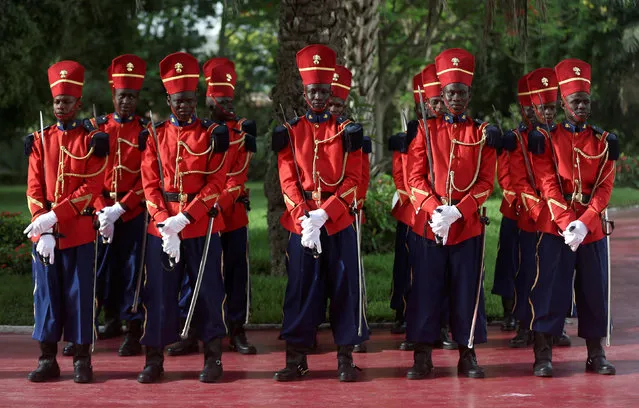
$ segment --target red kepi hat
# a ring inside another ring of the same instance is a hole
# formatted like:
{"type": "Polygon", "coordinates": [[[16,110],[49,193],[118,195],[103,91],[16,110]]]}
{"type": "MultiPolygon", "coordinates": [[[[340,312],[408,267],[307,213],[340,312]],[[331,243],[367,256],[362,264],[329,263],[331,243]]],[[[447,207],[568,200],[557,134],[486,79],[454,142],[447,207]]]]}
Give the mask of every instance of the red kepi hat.
{"type": "Polygon", "coordinates": [[[69,95],[78,98],[82,96],[82,91],[83,87],[85,70],[83,66],[74,61],[65,60],[54,64],[48,70],[48,78],[52,95],[54,98],[59,95],[69,95]]]}
{"type": "Polygon", "coordinates": [[[587,63],[578,59],[567,59],[560,62],[556,65],[554,70],[557,78],[559,87],[561,94],[564,98],[567,96],[577,92],[583,92],[590,93],[591,79],[591,66],[587,63]]]}
{"type": "Polygon", "coordinates": [[[527,75],[527,85],[529,94],[529,98],[534,105],[538,105],[552,103],[556,102],[558,97],[558,81],[555,72],[552,68],[539,68],[534,70],[527,75]]]}
{"type": "Polygon", "coordinates": [[[427,98],[437,97],[441,96],[441,83],[437,75],[437,72],[435,64],[429,64],[421,71],[422,88],[427,98]]]}
{"type": "Polygon", "coordinates": [[[518,88],[517,93],[519,104],[522,106],[531,106],[532,104],[530,96],[529,88],[528,83],[528,76],[530,73],[521,77],[518,81],[518,88]]]}
{"type": "Polygon", "coordinates": [[[424,95],[424,91],[422,81],[422,73],[420,72],[414,76],[412,81],[413,83],[413,91],[414,103],[416,104],[420,104],[420,99],[419,95],[420,89],[421,87],[421,91],[422,95],[424,95]]]}
{"type": "Polygon", "coordinates": [[[203,71],[207,84],[207,89],[206,96],[213,97],[234,97],[234,91],[237,77],[234,63],[226,58],[211,58],[203,65],[203,71]]]}
{"type": "Polygon", "coordinates": [[[305,47],[296,54],[296,62],[304,85],[317,84],[331,84],[335,70],[336,60],[336,53],[329,47],[319,44],[314,44],[305,47]]]}
{"type": "Polygon", "coordinates": [[[457,48],[453,48],[441,52],[435,59],[437,75],[441,83],[442,88],[452,83],[461,83],[471,87],[473,78],[475,61],[474,56],[464,49],[457,48]]]}
{"type": "Polygon", "coordinates": [[[345,67],[341,65],[336,65],[332,80],[331,87],[332,96],[335,96],[345,101],[348,97],[351,89],[352,73],[345,67]]]}
{"type": "Polygon", "coordinates": [[[189,54],[184,52],[178,52],[169,55],[162,60],[159,65],[161,77],[165,88],[168,94],[173,94],[186,91],[196,91],[198,86],[199,74],[199,64],[196,58],[189,54]]]}
{"type": "Polygon", "coordinates": [[[142,87],[146,71],[146,62],[136,55],[130,54],[124,54],[113,59],[112,62],[110,72],[110,78],[113,84],[113,88],[118,89],[130,89],[139,91],[142,87]]]}

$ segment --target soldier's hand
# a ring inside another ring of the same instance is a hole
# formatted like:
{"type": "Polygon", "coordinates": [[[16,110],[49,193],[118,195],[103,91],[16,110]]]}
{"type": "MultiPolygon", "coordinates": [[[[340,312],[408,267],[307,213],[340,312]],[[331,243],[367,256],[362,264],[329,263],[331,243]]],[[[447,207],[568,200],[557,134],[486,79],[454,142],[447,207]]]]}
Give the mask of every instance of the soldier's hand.
{"type": "Polygon", "coordinates": [[[112,241],[113,236],[114,232],[114,224],[108,221],[108,219],[100,219],[100,216],[99,218],[100,223],[99,230],[100,234],[104,237],[104,242],[107,243],[111,243],[112,241]]]}
{"type": "Polygon", "coordinates": [[[120,203],[116,203],[115,205],[106,207],[101,210],[98,215],[98,220],[99,218],[101,225],[103,222],[103,220],[106,220],[112,224],[116,222],[126,211],[121,205],[120,203]]]}
{"type": "Polygon", "coordinates": [[[175,263],[179,263],[180,259],[180,248],[181,240],[177,234],[162,234],[163,247],[163,251],[169,256],[169,258],[175,259],[175,263]]]}
{"type": "Polygon", "coordinates": [[[175,235],[181,232],[190,222],[188,218],[182,213],[176,215],[168,218],[159,226],[159,230],[164,234],[171,235],[175,235]]]}
{"type": "Polygon", "coordinates": [[[56,224],[58,220],[56,215],[53,211],[49,211],[49,212],[40,216],[25,228],[23,232],[29,238],[39,235],[49,230],[56,224]]]}
{"type": "Polygon", "coordinates": [[[325,210],[321,209],[310,211],[308,217],[304,216],[299,218],[302,228],[305,230],[319,229],[325,224],[329,217],[325,210]]]}
{"type": "Polygon", "coordinates": [[[41,235],[36,246],[36,251],[43,259],[48,260],[49,264],[53,264],[55,260],[55,248],[56,242],[51,230],[49,230],[43,235],[41,235]]]}

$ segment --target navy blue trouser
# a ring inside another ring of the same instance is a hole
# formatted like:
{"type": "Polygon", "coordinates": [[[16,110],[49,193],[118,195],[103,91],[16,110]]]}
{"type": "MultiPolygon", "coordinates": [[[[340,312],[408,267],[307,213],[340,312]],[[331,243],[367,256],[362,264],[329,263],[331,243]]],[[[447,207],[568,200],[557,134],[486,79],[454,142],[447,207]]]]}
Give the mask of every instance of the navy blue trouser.
{"type": "MultiPolygon", "coordinates": [[[[250,283],[248,257],[248,228],[245,226],[232,231],[221,233],[221,242],[223,254],[223,267],[225,291],[227,298],[227,304],[228,314],[226,320],[231,323],[240,324],[244,324],[247,319],[250,295],[250,283]]],[[[187,315],[191,297],[191,287],[188,274],[184,274],[180,292],[180,318],[185,319],[187,315]]]]}
{"type": "Polygon", "coordinates": [[[365,301],[364,286],[360,287],[358,266],[356,234],[353,225],[329,237],[323,228],[321,234],[322,253],[318,259],[313,258],[312,253],[301,246],[301,235],[290,234],[287,250],[287,270],[288,278],[283,308],[283,320],[281,336],[287,343],[308,347],[313,345],[317,328],[323,321],[326,313],[327,298],[330,298],[329,319],[335,342],[338,346],[359,344],[368,339],[369,335],[365,314],[365,301]],[[362,293],[362,315],[361,319],[362,333],[358,336],[359,320],[359,301],[360,289],[362,293]]]}
{"type": "MultiPolygon", "coordinates": [[[[143,345],[161,348],[178,340],[181,331],[179,313],[179,295],[183,272],[187,274],[194,288],[205,243],[205,237],[185,239],[181,242],[181,261],[172,268],[169,264],[168,256],[162,251],[162,239],[149,234],[147,240],[146,263],[146,277],[144,289],[143,307],[145,314],[144,333],[141,339],[143,345]]],[[[206,265],[192,323],[198,338],[206,343],[215,338],[223,337],[228,333],[225,320],[226,310],[226,300],[221,266],[222,254],[219,234],[214,233],[211,237],[206,265]]]]}
{"type": "Polygon", "coordinates": [[[517,221],[504,216],[501,219],[497,256],[495,266],[494,281],[491,293],[507,299],[515,299],[515,277],[519,268],[520,263],[519,254],[519,235],[520,231],[517,225],[517,221]]]}
{"type": "Polygon", "coordinates": [[[32,272],[34,287],[34,310],[35,324],[32,339],[42,342],[58,342],[64,331],[64,341],[72,342],[76,344],[91,344],[93,340],[93,317],[94,243],[88,243],[79,246],[60,250],[55,248],[55,261],[53,265],[44,265],[39,258],[34,243],[32,253],[32,272]]]}
{"type": "MultiPolygon", "coordinates": [[[[103,307],[108,310],[116,311],[120,319],[127,321],[143,319],[141,306],[136,314],[131,313],[137,281],[137,275],[139,270],[142,253],[142,243],[144,231],[144,220],[145,212],[126,222],[116,221],[113,239],[110,244],[104,244],[100,238],[99,255],[98,284],[96,293],[99,307],[103,307]]],[[[139,299],[138,306],[142,305],[139,299]]]]}
{"type": "Polygon", "coordinates": [[[578,336],[584,338],[601,338],[607,335],[607,287],[608,283],[607,266],[607,244],[605,239],[579,246],[576,252],[572,252],[562,237],[549,234],[541,234],[537,250],[537,267],[535,283],[531,291],[531,296],[533,319],[531,325],[533,330],[557,336],[562,334],[566,313],[572,303],[572,294],[573,272],[576,272],[574,285],[575,301],[579,314],[578,336]]]}
{"type": "MultiPolygon", "coordinates": [[[[407,314],[407,341],[434,344],[440,337],[441,310],[447,291],[449,296],[452,339],[462,346],[466,346],[469,340],[477,290],[479,282],[482,242],[482,236],[473,237],[455,245],[438,246],[434,241],[418,236],[415,243],[416,249],[413,259],[413,276],[411,294],[408,301],[407,314]]],[[[487,337],[483,285],[482,286],[474,335],[474,344],[485,343],[487,337]]]]}
{"type": "Polygon", "coordinates": [[[514,315],[519,322],[521,327],[529,328],[532,317],[532,312],[530,300],[530,291],[534,283],[536,275],[536,249],[540,234],[536,232],[528,232],[521,230],[519,234],[519,242],[520,266],[515,278],[515,304],[514,315]]]}
{"type": "Polygon", "coordinates": [[[406,304],[408,292],[410,291],[410,265],[409,258],[410,254],[408,241],[410,228],[398,220],[396,229],[394,258],[392,278],[390,305],[391,309],[404,315],[406,311],[406,304]]]}

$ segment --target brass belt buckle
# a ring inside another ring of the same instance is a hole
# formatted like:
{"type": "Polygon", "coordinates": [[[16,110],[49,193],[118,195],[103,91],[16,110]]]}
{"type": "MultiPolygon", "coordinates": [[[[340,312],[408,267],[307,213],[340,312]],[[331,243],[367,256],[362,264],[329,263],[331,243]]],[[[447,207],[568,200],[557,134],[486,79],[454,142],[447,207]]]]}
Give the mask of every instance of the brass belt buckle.
{"type": "Polygon", "coordinates": [[[580,203],[582,203],[583,196],[581,192],[577,192],[574,196],[574,201],[576,201],[580,203]]]}
{"type": "Polygon", "coordinates": [[[448,205],[448,201],[447,197],[443,197],[442,196],[441,201],[443,205],[448,205]]]}
{"type": "Polygon", "coordinates": [[[321,201],[321,194],[318,190],[312,192],[312,199],[315,201],[321,201]]]}
{"type": "Polygon", "coordinates": [[[117,192],[110,192],[109,195],[112,200],[117,201],[117,192]]]}
{"type": "Polygon", "coordinates": [[[178,196],[179,202],[182,203],[183,203],[187,202],[188,196],[187,194],[183,193],[179,193],[178,196]]]}

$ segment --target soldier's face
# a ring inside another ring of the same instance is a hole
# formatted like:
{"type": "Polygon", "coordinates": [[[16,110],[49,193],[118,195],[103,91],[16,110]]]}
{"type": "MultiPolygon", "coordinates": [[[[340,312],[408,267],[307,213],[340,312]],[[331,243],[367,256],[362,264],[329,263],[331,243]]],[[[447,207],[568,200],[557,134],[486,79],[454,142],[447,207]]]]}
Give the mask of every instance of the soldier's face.
{"type": "Polygon", "coordinates": [[[67,95],[57,95],[53,100],[53,106],[54,114],[58,119],[63,120],[70,120],[74,118],[77,112],[81,108],[81,103],[79,99],[73,96],[67,95]]]}
{"type": "Polygon", "coordinates": [[[430,98],[429,99],[429,105],[430,109],[435,116],[439,116],[443,115],[446,111],[445,105],[443,99],[440,97],[432,97],[430,98]]]}
{"type": "Polygon", "coordinates": [[[338,117],[342,115],[344,113],[345,109],[345,102],[344,100],[340,98],[335,96],[331,96],[328,103],[328,109],[331,114],[332,115],[338,117]]]}
{"type": "Polygon", "coordinates": [[[323,111],[326,107],[328,100],[331,95],[331,89],[330,84],[310,84],[305,87],[305,91],[304,93],[308,103],[314,112],[319,112],[323,111]]]}
{"type": "Polygon", "coordinates": [[[470,100],[471,94],[470,89],[467,85],[460,83],[453,83],[445,86],[442,91],[442,95],[448,107],[453,115],[458,115],[464,112],[470,100]]]}
{"type": "Polygon", "coordinates": [[[520,105],[522,110],[523,116],[524,121],[528,123],[529,124],[533,124],[537,123],[537,118],[535,113],[535,109],[531,106],[525,105],[527,106],[521,105],[520,105]]]}
{"type": "Polygon", "coordinates": [[[535,105],[537,112],[542,115],[542,116],[537,119],[543,124],[549,123],[553,123],[556,117],[557,110],[557,106],[555,102],[551,103],[538,105],[535,105]]]}
{"type": "Polygon", "coordinates": [[[194,113],[197,105],[197,96],[195,91],[185,91],[183,92],[177,93],[167,96],[167,103],[176,117],[180,122],[188,121],[194,113]]]}
{"type": "Polygon", "coordinates": [[[113,96],[113,102],[115,110],[120,116],[125,118],[134,114],[138,101],[139,91],[135,90],[127,89],[115,89],[113,96]]]}
{"type": "Polygon", "coordinates": [[[235,119],[235,113],[233,101],[233,98],[229,97],[213,97],[207,96],[206,101],[207,108],[209,109],[210,119],[221,121],[231,120],[235,119]]]}
{"type": "Polygon", "coordinates": [[[585,92],[577,92],[565,97],[565,105],[562,101],[562,106],[569,121],[576,123],[582,123],[586,121],[590,114],[591,110],[591,99],[589,94],[585,92]],[[571,109],[566,109],[566,105],[570,108],[571,109]]]}

